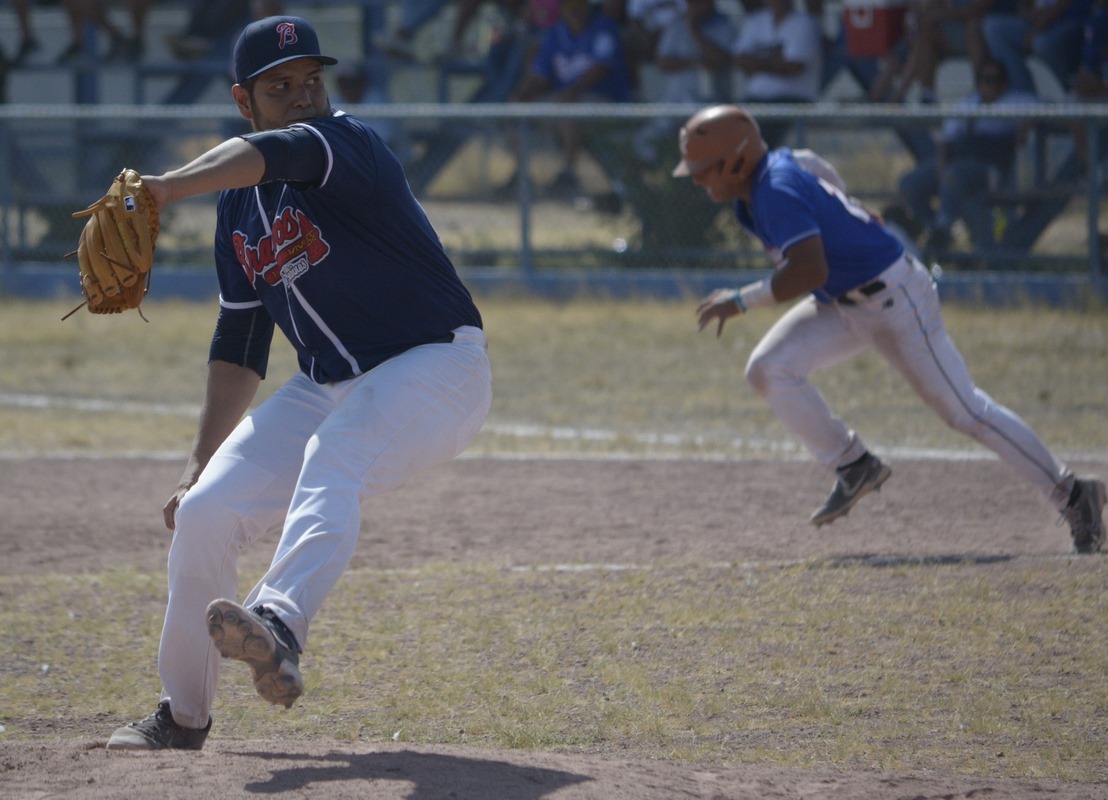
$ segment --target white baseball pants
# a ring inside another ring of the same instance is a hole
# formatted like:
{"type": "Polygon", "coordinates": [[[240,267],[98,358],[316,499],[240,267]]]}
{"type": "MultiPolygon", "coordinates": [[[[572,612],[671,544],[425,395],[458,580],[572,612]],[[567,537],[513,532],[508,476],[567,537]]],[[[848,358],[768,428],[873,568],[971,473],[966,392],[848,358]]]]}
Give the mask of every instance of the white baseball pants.
{"type": "Polygon", "coordinates": [[[164,698],[170,701],[175,721],[189,728],[206,726],[216,688],[221,657],[208,636],[204,612],[212,599],[238,597],[237,562],[241,550],[269,532],[283,530],[271,566],[244,602],[248,608],[262,603],[274,609],[305,648],[310,623],[351,559],[359,537],[362,500],[398,488],[414,475],[454,459],[475,439],[491,407],[492,381],[485,336],[478,328],[457,328],[453,342],[418,346],[349,381],[319,386],[299,372],[244,419],[220,447],[179,506],[168,561],[169,597],[158,658],[164,698]]]}
{"type": "Polygon", "coordinates": [[[915,259],[907,255],[877,277],[887,288],[869,297],[858,297],[852,305],[836,302],[823,305],[810,296],[791,308],[767,333],[751,354],[746,369],[747,380],[766,400],[778,418],[822,465],[833,469],[850,463],[865,454],[867,448],[855,432],[833,413],[822,395],[807,378],[811,371],[833,366],[871,347],[896,369],[931,409],[951,427],[991,449],[1061,510],[1066,505],[1075,477],[1045,446],[1034,431],[1018,416],[975,386],[961,355],[944,326],[937,289],[928,270],[915,259]]]}

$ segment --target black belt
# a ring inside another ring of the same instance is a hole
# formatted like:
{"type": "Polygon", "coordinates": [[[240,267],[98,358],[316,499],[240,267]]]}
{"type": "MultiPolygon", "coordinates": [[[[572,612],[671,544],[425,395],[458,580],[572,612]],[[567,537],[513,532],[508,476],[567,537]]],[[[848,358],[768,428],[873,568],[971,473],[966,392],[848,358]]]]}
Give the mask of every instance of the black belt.
{"type": "Polygon", "coordinates": [[[880,280],[874,280],[838,297],[836,302],[846,305],[856,305],[857,301],[850,295],[861,294],[864,298],[868,298],[882,291],[887,288],[885,283],[880,280]]]}

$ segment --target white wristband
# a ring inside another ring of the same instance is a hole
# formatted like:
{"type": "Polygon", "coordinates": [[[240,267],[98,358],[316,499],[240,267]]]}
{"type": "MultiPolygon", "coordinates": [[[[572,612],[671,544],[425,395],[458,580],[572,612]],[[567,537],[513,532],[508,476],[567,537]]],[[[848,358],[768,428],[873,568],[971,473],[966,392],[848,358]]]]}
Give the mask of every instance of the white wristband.
{"type": "Polygon", "coordinates": [[[769,279],[763,279],[744,286],[739,290],[740,299],[736,301],[747,309],[761,308],[775,305],[777,301],[773,294],[771,283],[769,279]]]}

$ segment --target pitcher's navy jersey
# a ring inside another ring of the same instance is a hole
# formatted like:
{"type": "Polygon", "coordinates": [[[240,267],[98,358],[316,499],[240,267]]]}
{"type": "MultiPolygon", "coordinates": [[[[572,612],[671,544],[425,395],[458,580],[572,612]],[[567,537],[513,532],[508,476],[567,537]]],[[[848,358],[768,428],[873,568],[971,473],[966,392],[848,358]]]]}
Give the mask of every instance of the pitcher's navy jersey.
{"type": "Polygon", "coordinates": [[[903,255],[904,249],[899,241],[855,201],[830,184],[815,177],[800,166],[786,147],[767,153],[756,172],[750,202],[736,201],[736,216],[741,225],[761,240],[776,265],[782,263],[789,247],[814,236],[821,236],[828,268],[828,279],[824,286],[812,293],[820,302],[829,302],[877,276],[903,255]]]}
{"type": "Polygon", "coordinates": [[[326,167],[318,186],[279,181],[220,194],[215,249],[222,314],[254,313],[262,306],[295,347],[301,369],[318,384],[351,378],[414,346],[444,340],[459,326],[481,327],[480,315],[419,203],[412,194],[398,160],[371,127],[337,110],[332,115],[292,126],[305,128],[318,138],[326,154],[326,167]]]}

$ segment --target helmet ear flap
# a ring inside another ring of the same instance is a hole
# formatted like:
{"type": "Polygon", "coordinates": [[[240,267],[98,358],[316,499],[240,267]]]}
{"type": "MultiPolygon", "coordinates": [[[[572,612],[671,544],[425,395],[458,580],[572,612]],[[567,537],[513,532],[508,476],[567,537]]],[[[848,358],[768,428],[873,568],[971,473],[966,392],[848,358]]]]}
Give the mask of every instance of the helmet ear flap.
{"type": "Polygon", "coordinates": [[[743,170],[752,170],[767,150],[756,121],[742,107],[731,105],[721,105],[705,109],[692,116],[680,132],[680,144],[682,160],[673,172],[674,176],[689,176],[718,162],[721,174],[747,177],[743,170]]]}
{"type": "Polygon", "coordinates": [[[755,126],[752,131],[748,133],[736,147],[733,156],[729,159],[726,167],[729,173],[744,180],[748,178],[768,151],[767,147],[758,130],[755,126]]]}
{"type": "Polygon", "coordinates": [[[741,173],[746,161],[745,154],[745,149],[750,138],[748,134],[734,148],[732,154],[728,156],[725,160],[723,171],[730,176],[738,176],[742,177],[741,173]]]}

